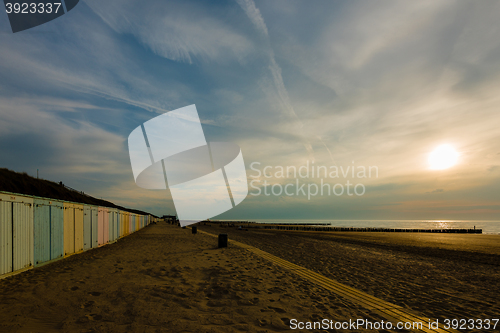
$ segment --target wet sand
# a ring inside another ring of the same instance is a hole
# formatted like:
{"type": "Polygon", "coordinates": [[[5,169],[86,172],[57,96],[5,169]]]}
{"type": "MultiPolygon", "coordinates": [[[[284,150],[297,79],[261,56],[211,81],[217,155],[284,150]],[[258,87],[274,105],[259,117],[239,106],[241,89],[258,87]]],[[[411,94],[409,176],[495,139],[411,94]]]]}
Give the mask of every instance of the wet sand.
{"type": "Polygon", "coordinates": [[[376,314],[317,286],[242,249],[232,246],[225,249],[216,249],[216,239],[204,234],[191,235],[191,230],[162,224],[150,226],[113,244],[73,256],[63,260],[7,278],[0,281],[0,332],[281,332],[289,330],[289,320],[295,318],[302,321],[328,319],[339,321],[361,318],[373,321],[384,319],[376,314]]]}
{"type": "Polygon", "coordinates": [[[299,265],[303,266],[344,284],[358,289],[389,302],[408,308],[430,318],[448,319],[475,319],[498,318],[500,307],[498,300],[500,295],[500,235],[485,235],[385,233],[348,232],[341,233],[258,230],[240,231],[230,227],[222,228],[214,224],[213,226],[198,226],[202,230],[214,233],[228,232],[229,238],[254,246],[299,265]]]}

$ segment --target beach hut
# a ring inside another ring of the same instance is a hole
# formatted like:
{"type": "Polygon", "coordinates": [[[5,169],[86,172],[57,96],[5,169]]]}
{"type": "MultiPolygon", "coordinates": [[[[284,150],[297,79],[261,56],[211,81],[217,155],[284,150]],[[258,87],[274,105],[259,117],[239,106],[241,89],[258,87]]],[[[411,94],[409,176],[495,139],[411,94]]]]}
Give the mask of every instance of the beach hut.
{"type": "Polygon", "coordinates": [[[113,212],[112,208],[108,208],[108,243],[110,243],[114,241],[114,224],[115,224],[113,212]]]}
{"type": "Polygon", "coordinates": [[[123,211],[119,210],[119,236],[120,238],[124,236],[124,216],[123,211]]]}
{"type": "Polygon", "coordinates": [[[84,250],[89,250],[89,249],[98,247],[98,207],[94,206],[84,205],[84,250]]]}
{"type": "Polygon", "coordinates": [[[129,212],[125,212],[125,225],[126,231],[125,235],[129,235],[131,233],[130,226],[130,214],[129,212]]]}
{"type": "Polygon", "coordinates": [[[92,227],[91,236],[91,240],[92,248],[96,248],[99,246],[98,241],[98,216],[99,218],[98,212],[98,208],[100,207],[95,206],[91,206],[91,219],[92,227]]]}
{"type": "Polygon", "coordinates": [[[130,234],[130,216],[128,212],[124,212],[124,220],[125,236],[129,234],[130,234]]]}
{"type": "Polygon", "coordinates": [[[101,246],[108,243],[109,241],[109,217],[108,208],[104,207],[99,207],[98,216],[98,245],[101,246]]]}
{"type": "Polygon", "coordinates": [[[104,212],[102,207],[98,207],[98,245],[101,246],[104,242],[104,212]]]}
{"type": "Polygon", "coordinates": [[[123,220],[123,216],[121,211],[119,210],[117,210],[118,232],[118,238],[120,238],[122,237],[123,229],[123,224],[122,226],[123,220]]]}
{"type": "Polygon", "coordinates": [[[37,198],[36,196],[33,203],[34,229],[34,266],[38,266],[47,262],[63,258],[64,254],[64,207],[62,202],[51,199],[37,198]]]}
{"type": "Polygon", "coordinates": [[[70,204],[64,202],[63,206],[64,212],[64,227],[63,225],[64,233],[64,255],[66,256],[74,253],[74,210],[70,204]]]}
{"type": "Polygon", "coordinates": [[[114,230],[115,236],[115,241],[117,241],[120,237],[120,223],[119,225],[120,217],[119,210],[117,209],[114,210],[115,218],[115,232],[114,230]]]}
{"type": "Polygon", "coordinates": [[[104,210],[104,219],[103,236],[104,244],[110,243],[109,242],[109,211],[107,207],[102,209],[104,210]]]}
{"type": "Polygon", "coordinates": [[[115,212],[115,218],[116,222],[115,231],[115,241],[119,239],[120,237],[120,214],[118,209],[116,209],[115,212]]]}
{"type": "Polygon", "coordinates": [[[84,214],[83,210],[84,206],[83,204],[73,204],[74,206],[75,214],[74,212],[75,220],[75,253],[83,252],[84,248],[84,233],[83,222],[84,214]]]}
{"type": "Polygon", "coordinates": [[[84,237],[84,232],[83,223],[84,225],[83,205],[67,202],[63,202],[64,212],[64,255],[66,256],[83,251],[84,237]]]}
{"type": "Polygon", "coordinates": [[[120,237],[119,232],[119,210],[117,209],[114,210],[115,220],[115,229],[114,234],[115,232],[115,239],[113,240],[117,241],[120,237]]]}
{"type": "Polygon", "coordinates": [[[130,227],[128,228],[130,228],[129,233],[131,233],[135,232],[135,214],[131,214],[133,213],[129,214],[130,219],[129,223],[130,227]]]}
{"type": "Polygon", "coordinates": [[[125,211],[121,211],[121,237],[123,237],[127,235],[127,226],[126,213],[125,211]]]}
{"type": "Polygon", "coordinates": [[[27,269],[33,267],[34,259],[33,220],[33,198],[2,192],[0,195],[0,275],[6,274],[27,269]]]}
{"type": "Polygon", "coordinates": [[[118,226],[119,222],[118,215],[118,210],[113,208],[108,208],[108,212],[109,218],[108,216],[109,222],[109,242],[113,242],[117,240],[118,238],[118,226]]]}

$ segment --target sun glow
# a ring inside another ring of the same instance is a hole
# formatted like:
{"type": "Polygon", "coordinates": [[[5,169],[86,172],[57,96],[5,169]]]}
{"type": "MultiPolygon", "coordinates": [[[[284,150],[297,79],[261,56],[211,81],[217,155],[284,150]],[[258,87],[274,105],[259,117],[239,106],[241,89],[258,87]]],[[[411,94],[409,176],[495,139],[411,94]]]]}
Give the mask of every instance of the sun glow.
{"type": "Polygon", "coordinates": [[[453,166],[457,163],[459,154],[452,146],[446,144],[444,145],[438,146],[435,150],[430,153],[428,159],[431,169],[437,170],[441,170],[449,168],[453,166]]]}

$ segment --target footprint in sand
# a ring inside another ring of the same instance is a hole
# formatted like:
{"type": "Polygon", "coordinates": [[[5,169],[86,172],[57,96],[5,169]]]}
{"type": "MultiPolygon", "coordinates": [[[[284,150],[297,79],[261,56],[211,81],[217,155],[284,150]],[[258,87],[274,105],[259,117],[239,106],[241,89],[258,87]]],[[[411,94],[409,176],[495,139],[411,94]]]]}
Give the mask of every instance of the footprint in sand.
{"type": "Polygon", "coordinates": [[[289,326],[290,324],[290,319],[288,318],[281,318],[281,320],[285,325],[289,326]]]}
{"type": "Polygon", "coordinates": [[[267,325],[268,322],[266,321],[268,320],[262,319],[258,321],[258,325],[262,327],[263,326],[267,325]]]}
{"type": "Polygon", "coordinates": [[[92,321],[97,321],[102,320],[102,316],[97,314],[90,314],[85,316],[87,317],[87,318],[92,321]]]}
{"type": "Polygon", "coordinates": [[[82,304],[81,308],[88,308],[94,304],[96,302],[92,301],[89,301],[87,302],[83,304],[82,304]]]}
{"type": "Polygon", "coordinates": [[[268,308],[273,310],[278,313],[283,314],[281,313],[286,313],[286,311],[284,309],[276,307],[271,307],[269,306],[268,308]]]}
{"type": "Polygon", "coordinates": [[[95,296],[99,296],[102,294],[99,292],[89,292],[90,295],[95,296]]]}

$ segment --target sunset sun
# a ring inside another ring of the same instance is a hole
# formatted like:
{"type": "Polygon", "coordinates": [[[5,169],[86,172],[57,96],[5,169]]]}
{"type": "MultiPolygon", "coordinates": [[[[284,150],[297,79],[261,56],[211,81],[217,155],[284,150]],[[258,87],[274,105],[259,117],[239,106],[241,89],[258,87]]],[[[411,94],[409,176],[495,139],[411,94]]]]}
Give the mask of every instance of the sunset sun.
{"type": "Polygon", "coordinates": [[[428,162],[429,160],[430,169],[439,170],[447,169],[455,165],[457,162],[459,154],[452,146],[446,144],[436,147],[429,155],[428,162]]]}

